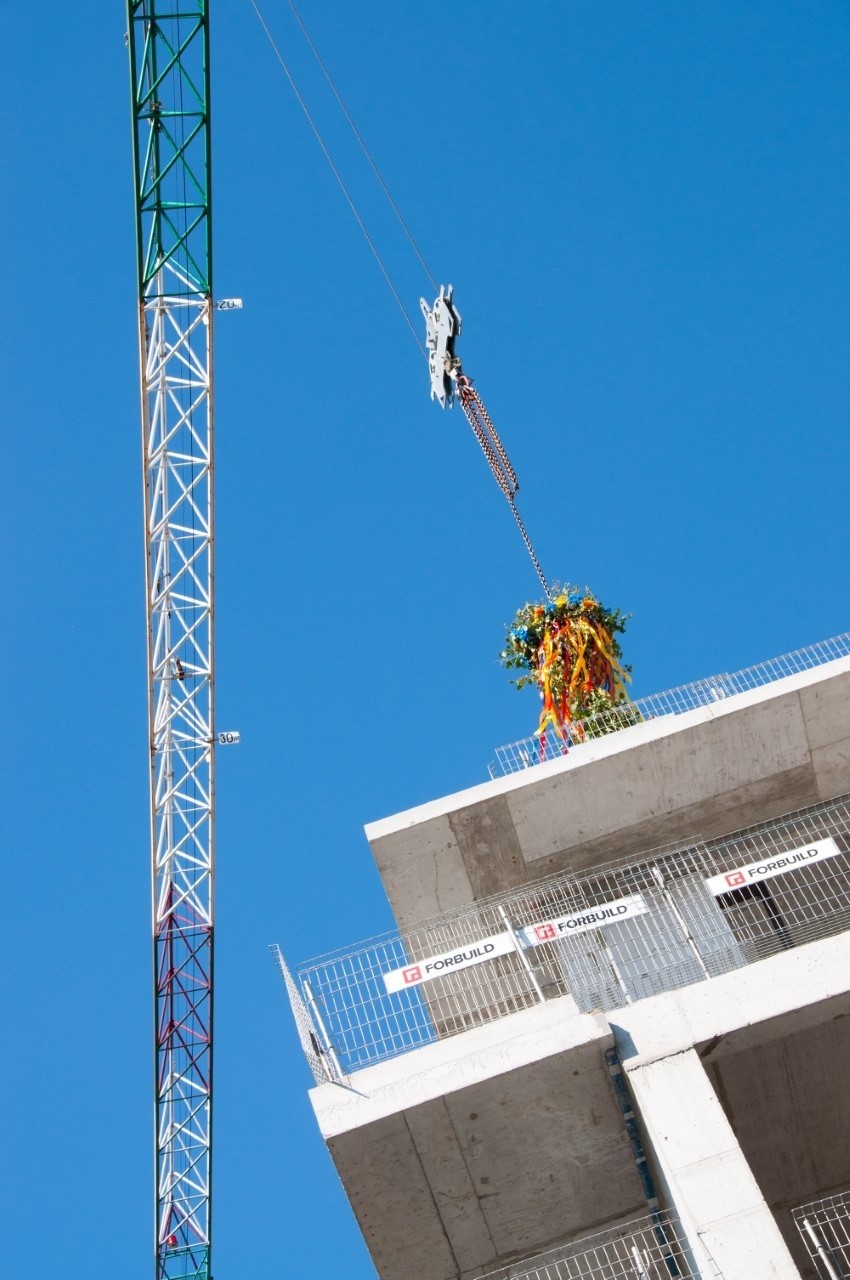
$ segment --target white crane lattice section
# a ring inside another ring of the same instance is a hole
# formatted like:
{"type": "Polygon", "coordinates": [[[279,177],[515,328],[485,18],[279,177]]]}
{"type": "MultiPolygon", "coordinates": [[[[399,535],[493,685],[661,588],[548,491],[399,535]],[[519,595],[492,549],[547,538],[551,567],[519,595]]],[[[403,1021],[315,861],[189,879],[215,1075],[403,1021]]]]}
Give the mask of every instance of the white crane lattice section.
{"type": "Polygon", "coordinates": [[[173,1270],[176,1262],[187,1276],[203,1273],[209,1236],[213,819],[214,798],[212,600],[213,562],[212,516],[211,301],[180,296],[180,274],[166,266],[157,282],[156,295],[144,306],[143,400],[152,763],[152,832],[154,848],[154,933],[156,949],[156,1002],[159,1243],[173,1270]],[[165,276],[175,276],[175,294],[169,295],[165,276]]]}

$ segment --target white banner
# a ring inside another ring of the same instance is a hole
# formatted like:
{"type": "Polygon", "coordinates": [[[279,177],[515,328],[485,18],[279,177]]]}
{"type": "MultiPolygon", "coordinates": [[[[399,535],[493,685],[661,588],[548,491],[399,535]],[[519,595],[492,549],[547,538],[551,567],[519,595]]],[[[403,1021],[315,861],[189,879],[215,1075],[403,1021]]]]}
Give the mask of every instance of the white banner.
{"type": "Polygon", "coordinates": [[[538,946],[555,939],[607,927],[626,919],[634,918],[648,912],[649,908],[642,895],[636,894],[593,906],[582,911],[558,917],[519,929],[516,933],[525,946],[538,946]]]}
{"type": "Polygon", "coordinates": [[[453,973],[515,951],[515,944],[512,935],[506,931],[458,947],[453,950],[416,961],[407,966],[382,974],[386,991],[392,993],[453,973]]]}
{"type": "Polygon", "coordinates": [[[833,838],[829,837],[764,860],[752,863],[727,873],[706,878],[705,883],[712,896],[719,896],[745,886],[767,880],[803,866],[815,863],[838,855],[840,851],[833,838]]]}

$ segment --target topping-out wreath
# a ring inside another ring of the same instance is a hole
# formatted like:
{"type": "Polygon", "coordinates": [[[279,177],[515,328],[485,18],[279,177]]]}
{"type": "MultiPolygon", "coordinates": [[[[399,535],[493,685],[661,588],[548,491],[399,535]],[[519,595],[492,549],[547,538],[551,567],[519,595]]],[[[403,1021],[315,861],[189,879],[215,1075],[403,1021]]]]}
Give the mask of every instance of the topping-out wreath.
{"type": "Polygon", "coordinates": [[[551,727],[563,744],[595,737],[640,720],[640,714],[628,700],[625,687],[632,668],[621,664],[622,652],[617,636],[624,633],[628,617],[618,610],[609,610],[590,592],[568,586],[555,588],[550,599],[542,603],[527,603],[519,609],[507,633],[506,644],[499,658],[506,669],[523,672],[513,682],[518,689],[532,684],[539,690],[543,704],[537,732],[545,751],[546,731],[551,727]]]}

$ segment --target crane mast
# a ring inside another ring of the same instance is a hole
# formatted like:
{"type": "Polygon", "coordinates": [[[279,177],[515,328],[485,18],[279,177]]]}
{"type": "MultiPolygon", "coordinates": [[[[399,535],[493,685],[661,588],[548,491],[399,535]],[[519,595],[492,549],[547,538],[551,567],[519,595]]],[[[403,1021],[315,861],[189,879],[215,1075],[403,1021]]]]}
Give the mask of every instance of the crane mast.
{"type": "Polygon", "coordinates": [[[210,1239],[214,836],[213,461],[212,322],[208,0],[127,0],[128,43],[130,56],[137,247],[146,567],[155,1059],[155,1280],[210,1280],[210,1239]]]}

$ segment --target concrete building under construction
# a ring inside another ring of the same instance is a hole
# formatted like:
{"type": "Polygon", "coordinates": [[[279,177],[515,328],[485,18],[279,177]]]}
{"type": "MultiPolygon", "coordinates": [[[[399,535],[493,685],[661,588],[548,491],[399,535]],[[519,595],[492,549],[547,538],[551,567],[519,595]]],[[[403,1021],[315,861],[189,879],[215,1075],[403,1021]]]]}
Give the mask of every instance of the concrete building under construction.
{"type": "Polygon", "coordinates": [[[382,1280],[466,1280],[486,1276],[531,1280],[724,1278],[730,1280],[850,1277],[850,931],[850,635],[735,675],[719,677],[638,704],[637,723],[603,736],[578,732],[570,752],[541,760],[534,740],[502,751],[487,783],[370,825],[366,831],[398,925],[397,932],[290,970],[279,955],[301,1040],[316,1079],[311,1105],[382,1280]]]}

